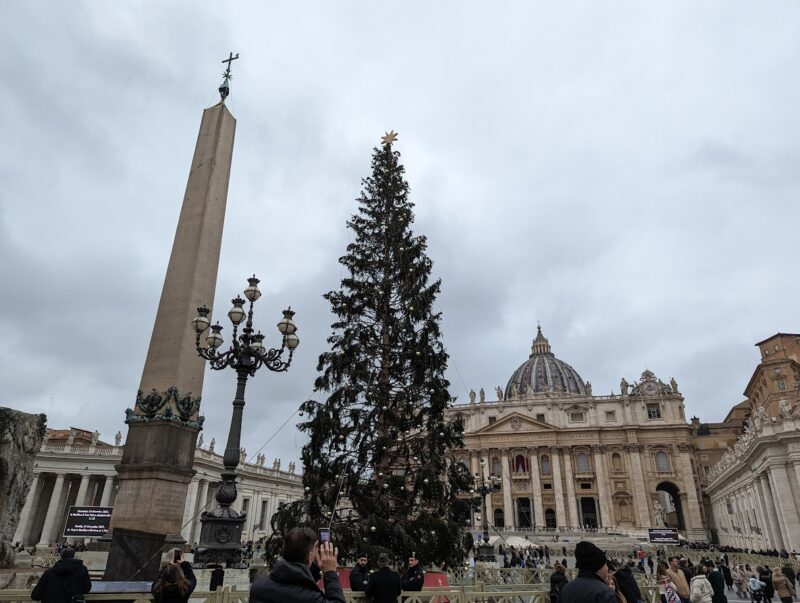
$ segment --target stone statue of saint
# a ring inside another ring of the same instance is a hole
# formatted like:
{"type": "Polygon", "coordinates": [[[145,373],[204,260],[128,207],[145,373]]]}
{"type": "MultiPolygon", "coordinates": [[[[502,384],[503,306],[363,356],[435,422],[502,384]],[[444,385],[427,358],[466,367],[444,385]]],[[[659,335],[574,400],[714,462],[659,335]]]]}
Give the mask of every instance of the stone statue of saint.
{"type": "Polygon", "coordinates": [[[534,388],[532,384],[528,384],[526,387],[526,396],[530,398],[535,396],[535,392],[534,388]]]}
{"type": "Polygon", "coordinates": [[[502,401],[504,399],[504,395],[503,390],[500,386],[496,386],[496,393],[497,399],[498,401],[502,401]]]}
{"type": "Polygon", "coordinates": [[[670,382],[670,384],[673,394],[680,394],[680,391],[679,391],[677,382],[674,377],[671,377],[670,382]]]}
{"type": "Polygon", "coordinates": [[[294,474],[295,472],[295,464],[294,462],[290,462],[289,465],[289,473],[294,474]]]}
{"type": "Polygon", "coordinates": [[[592,386],[591,382],[586,381],[585,386],[586,394],[590,396],[592,395],[592,386]]]}
{"type": "Polygon", "coordinates": [[[278,468],[278,460],[276,457],[273,462],[272,469],[275,470],[278,468]]]}
{"type": "Polygon", "coordinates": [[[121,445],[121,441],[122,437],[121,431],[118,431],[115,436],[115,446],[117,446],[117,447],[121,445]]]}
{"type": "Polygon", "coordinates": [[[625,378],[622,378],[620,384],[621,395],[623,396],[627,396],[628,395],[629,385],[625,378]]]}
{"type": "Polygon", "coordinates": [[[484,403],[485,403],[485,392],[483,388],[480,388],[479,393],[479,400],[481,404],[484,403]]]}
{"type": "Polygon", "coordinates": [[[91,440],[91,445],[96,445],[99,439],[100,433],[96,430],[95,430],[92,435],[91,440]]]}
{"type": "Polygon", "coordinates": [[[516,383],[512,383],[510,387],[509,395],[508,399],[513,399],[517,398],[517,394],[518,392],[516,383]]]}
{"type": "Polygon", "coordinates": [[[246,451],[244,447],[243,447],[241,448],[240,449],[240,463],[244,464],[246,461],[246,451]]]}
{"type": "Polygon", "coordinates": [[[202,449],[203,441],[203,435],[204,434],[200,433],[197,442],[197,446],[195,446],[199,449],[202,449]]]}
{"type": "Polygon", "coordinates": [[[74,444],[75,436],[75,431],[71,430],[67,439],[66,445],[70,446],[74,444]]]}
{"type": "Polygon", "coordinates": [[[655,517],[655,521],[656,525],[660,527],[665,525],[664,514],[665,510],[663,506],[657,499],[653,504],[654,513],[655,517]]]}
{"type": "Polygon", "coordinates": [[[756,430],[759,431],[762,429],[764,421],[767,417],[766,412],[763,406],[759,405],[756,410],[753,416],[753,424],[756,430]]]}
{"type": "Polygon", "coordinates": [[[209,445],[209,452],[213,453],[214,452],[215,444],[215,439],[213,436],[212,439],[209,445]]]}
{"type": "Polygon", "coordinates": [[[281,468],[281,460],[279,457],[276,462],[276,469],[279,471],[281,468]]]}
{"type": "Polygon", "coordinates": [[[781,416],[785,419],[790,418],[792,415],[790,406],[786,399],[781,399],[779,403],[779,412],[781,416]]]}
{"type": "Polygon", "coordinates": [[[469,395],[470,403],[473,404],[475,403],[476,395],[474,389],[470,389],[469,395]]]}

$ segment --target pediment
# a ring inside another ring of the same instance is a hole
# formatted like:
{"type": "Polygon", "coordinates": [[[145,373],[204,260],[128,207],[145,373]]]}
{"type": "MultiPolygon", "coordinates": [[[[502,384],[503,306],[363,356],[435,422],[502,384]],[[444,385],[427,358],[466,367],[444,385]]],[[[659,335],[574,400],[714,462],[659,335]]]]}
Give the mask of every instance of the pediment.
{"type": "Polygon", "coordinates": [[[555,430],[553,426],[543,422],[518,413],[511,413],[511,414],[499,420],[469,434],[470,435],[479,435],[509,433],[522,433],[551,432],[555,430]]]}

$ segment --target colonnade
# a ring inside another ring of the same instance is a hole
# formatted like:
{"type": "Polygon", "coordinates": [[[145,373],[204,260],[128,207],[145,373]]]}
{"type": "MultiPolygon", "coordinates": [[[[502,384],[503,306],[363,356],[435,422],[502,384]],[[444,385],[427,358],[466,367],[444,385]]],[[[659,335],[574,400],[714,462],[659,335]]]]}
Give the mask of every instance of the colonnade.
{"type": "Polygon", "coordinates": [[[27,544],[35,543],[39,546],[48,546],[62,536],[69,506],[111,506],[115,492],[115,475],[80,472],[58,473],[42,472],[34,474],[29,494],[23,507],[13,541],[20,541],[27,544]]]}
{"type": "Polygon", "coordinates": [[[791,484],[792,480],[800,485],[800,462],[787,462],[776,458],[758,470],[749,471],[719,488],[716,484],[712,491],[711,504],[719,539],[721,544],[746,549],[760,550],[771,549],[800,550],[800,520],[791,484]]]}

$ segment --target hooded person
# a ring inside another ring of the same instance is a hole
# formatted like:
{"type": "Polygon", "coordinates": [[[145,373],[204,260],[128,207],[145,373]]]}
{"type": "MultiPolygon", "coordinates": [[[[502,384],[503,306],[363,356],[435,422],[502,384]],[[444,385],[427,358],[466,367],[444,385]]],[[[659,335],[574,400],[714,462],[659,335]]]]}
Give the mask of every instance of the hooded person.
{"type": "Polygon", "coordinates": [[[397,603],[399,597],[402,591],[400,574],[390,568],[391,562],[389,556],[385,553],[380,553],[377,563],[379,569],[372,574],[368,583],[365,589],[365,593],[368,597],[372,597],[373,603],[397,603]]]}
{"type": "Polygon", "coordinates": [[[628,603],[636,603],[642,601],[641,593],[634,576],[633,577],[632,569],[635,564],[632,560],[627,563],[622,565],[614,574],[618,589],[625,598],[628,603]]]}
{"type": "Polygon", "coordinates": [[[575,565],[579,571],[577,577],[562,588],[560,599],[561,603],[618,603],[618,599],[614,590],[608,586],[607,579],[609,570],[605,553],[591,542],[582,541],[575,546],[575,565]]]}
{"type": "Polygon", "coordinates": [[[92,585],[88,570],[82,560],[74,558],[75,550],[70,547],[65,547],[60,554],[61,558],[53,567],[46,570],[31,593],[31,599],[45,603],[71,603],[83,600],[83,596],[91,591],[92,585]]]}

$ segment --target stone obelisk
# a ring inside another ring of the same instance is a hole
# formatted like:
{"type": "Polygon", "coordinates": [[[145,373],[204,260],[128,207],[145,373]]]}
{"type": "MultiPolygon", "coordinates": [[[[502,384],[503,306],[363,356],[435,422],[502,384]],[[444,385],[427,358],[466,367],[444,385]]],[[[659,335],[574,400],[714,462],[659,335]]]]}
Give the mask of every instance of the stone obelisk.
{"type": "Polygon", "coordinates": [[[135,406],[125,412],[128,433],[121,462],[116,466],[118,489],[111,522],[111,545],[104,580],[155,580],[163,551],[184,541],[180,536],[188,487],[194,473],[192,468],[197,437],[203,421],[199,413],[205,366],[195,350],[195,334],[190,324],[200,305],[213,306],[232,158],[236,120],[224,104],[229,88],[231,54],[220,91],[221,103],[204,110],[182,206],[135,406]]]}

